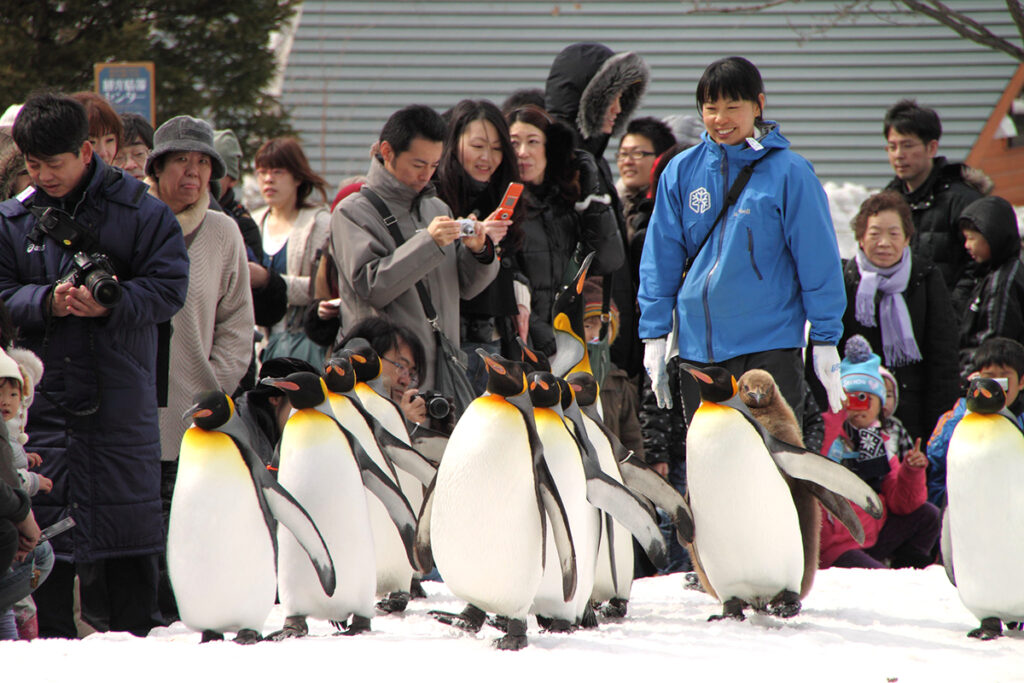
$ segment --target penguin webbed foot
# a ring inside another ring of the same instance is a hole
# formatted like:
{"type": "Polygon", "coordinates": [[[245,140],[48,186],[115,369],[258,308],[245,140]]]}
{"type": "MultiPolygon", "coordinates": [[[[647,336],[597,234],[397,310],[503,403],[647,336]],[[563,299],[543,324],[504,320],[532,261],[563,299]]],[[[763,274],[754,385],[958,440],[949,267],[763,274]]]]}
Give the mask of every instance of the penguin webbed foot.
{"type": "Polygon", "coordinates": [[[487,623],[490,626],[502,632],[507,633],[508,629],[508,617],[501,615],[496,615],[492,618],[488,618],[487,623]]]}
{"type": "Polygon", "coordinates": [[[211,630],[203,630],[201,637],[201,644],[211,642],[223,641],[224,637],[223,633],[211,630]]]}
{"type": "Polygon", "coordinates": [[[305,617],[301,616],[287,616],[283,626],[280,630],[273,632],[266,637],[266,640],[277,642],[290,638],[299,637],[305,637],[308,633],[308,626],[305,617]]]}
{"type": "Polygon", "coordinates": [[[398,613],[404,612],[408,604],[410,597],[410,593],[403,591],[393,591],[383,599],[376,603],[376,608],[381,611],[387,614],[398,613]]]}
{"type": "Polygon", "coordinates": [[[422,585],[421,579],[413,577],[410,583],[410,595],[412,600],[427,598],[427,594],[423,588],[422,585]]]}
{"type": "Polygon", "coordinates": [[[628,608],[628,600],[620,598],[613,598],[600,608],[601,615],[607,619],[622,619],[626,616],[628,608]]]}
{"type": "Polygon", "coordinates": [[[493,642],[494,647],[500,650],[516,651],[525,648],[527,644],[526,629],[527,624],[525,619],[517,619],[507,618],[507,634],[493,642]]]}
{"type": "Polygon", "coordinates": [[[340,635],[345,636],[352,636],[371,631],[371,618],[357,615],[353,615],[350,623],[347,628],[341,631],[340,635]]]}
{"type": "Polygon", "coordinates": [[[579,627],[585,629],[591,629],[598,628],[599,624],[595,611],[592,604],[588,602],[581,617],[579,627]]]}
{"type": "Polygon", "coordinates": [[[553,633],[571,633],[576,630],[576,625],[566,619],[545,617],[537,614],[538,624],[543,631],[553,633]]]}
{"type": "Polygon", "coordinates": [[[967,637],[974,638],[985,641],[996,639],[1002,636],[1002,624],[1000,619],[995,617],[983,618],[979,627],[968,632],[967,637]]]}
{"type": "Polygon", "coordinates": [[[701,583],[699,576],[696,572],[687,572],[685,575],[685,580],[684,589],[688,590],[692,590],[704,593],[708,592],[701,583]]]}
{"type": "Polygon", "coordinates": [[[770,601],[768,608],[769,613],[780,618],[790,618],[799,614],[802,604],[798,593],[788,590],[783,590],[770,601]]]}
{"type": "Polygon", "coordinates": [[[469,633],[476,633],[480,631],[487,617],[486,612],[471,604],[467,604],[466,608],[459,614],[440,611],[430,611],[429,614],[440,622],[454,627],[469,633]]]}
{"type": "Polygon", "coordinates": [[[261,635],[258,631],[251,629],[241,629],[236,633],[236,637],[232,641],[238,644],[245,645],[255,644],[263,640],[261,635]]]}
{"type": "Polygon", "coordinates": [[[744,621],[745,617],[743,610],[746,605],[744,601],[738,598],[731,598],[723,603],[723,613],[720,615],[711,615],[708,619],[709,622],[713,622],[728,619],[732,619],[738,621],[744,621]]]}

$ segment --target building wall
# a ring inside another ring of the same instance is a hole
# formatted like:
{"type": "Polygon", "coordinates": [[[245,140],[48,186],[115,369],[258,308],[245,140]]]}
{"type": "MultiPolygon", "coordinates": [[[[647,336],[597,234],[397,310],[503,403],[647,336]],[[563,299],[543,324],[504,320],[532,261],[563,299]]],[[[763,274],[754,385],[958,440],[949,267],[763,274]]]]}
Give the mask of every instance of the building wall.
{"type": "MultiPolygon", "coordinates": [[[[1018,64],[1008,56],[968,41],[926,17],[861,11],[834,26],[836,2],[807,0],[752,14],[686,14],[692,2],[525,2],[347,2],[336,0],[306,0],[285,69],[283,99],[315,168],[332,183],[366,170],[369,148],[390,112],[410,103],[423,103],[444,110],[462,98],[489,98],[499,104],[515,88],[543,87],[551,61],[561,48],[573,42],[599,41],[615,50],[640,52],[652,70],[651,84],[637,115],[664,116],[675,113],[695,113],[694,87],[705,66],[716,58],[740,53],[761,69],[767,89],[767,118],[778,120],[795,149],[811,160],[822,180],[848,181],[880,188],[892,175],[882,145],[881,120],[886,108],[904,96],[938,109],[945,129],[939,152],[957,160],[965,158],[1018,64]]],[[[965,10],[1006,38],[1018,36],[1001,0],[948,0],[949,7],[965,10]]],[[[887,9],[895,5],[877,0],[872,7],[887,9]]]]}

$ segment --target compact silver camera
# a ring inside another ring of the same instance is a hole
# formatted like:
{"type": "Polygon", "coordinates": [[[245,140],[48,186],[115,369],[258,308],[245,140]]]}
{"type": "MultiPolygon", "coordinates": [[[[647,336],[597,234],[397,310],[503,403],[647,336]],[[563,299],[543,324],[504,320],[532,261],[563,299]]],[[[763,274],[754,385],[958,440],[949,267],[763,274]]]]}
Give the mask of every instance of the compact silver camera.
{"type": "Polygon", "coordinates": [[[472,237],[476,235],[475,226],[475,220],[469,218],[456,219],[460,226],[460,237],[472,237]]]}

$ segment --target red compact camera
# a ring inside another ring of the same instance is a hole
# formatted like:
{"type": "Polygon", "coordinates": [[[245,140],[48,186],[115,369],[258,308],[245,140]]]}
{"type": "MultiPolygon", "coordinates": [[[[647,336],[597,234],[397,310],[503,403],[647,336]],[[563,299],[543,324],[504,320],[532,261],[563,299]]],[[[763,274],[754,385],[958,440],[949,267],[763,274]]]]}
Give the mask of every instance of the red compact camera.
{"type": "Polygon", "coordinates": [[[870,409],[870,393],[861,391],[853,392],[846,391],[847,405],[847,409],[853,411],[860,411],[870,409]]]}

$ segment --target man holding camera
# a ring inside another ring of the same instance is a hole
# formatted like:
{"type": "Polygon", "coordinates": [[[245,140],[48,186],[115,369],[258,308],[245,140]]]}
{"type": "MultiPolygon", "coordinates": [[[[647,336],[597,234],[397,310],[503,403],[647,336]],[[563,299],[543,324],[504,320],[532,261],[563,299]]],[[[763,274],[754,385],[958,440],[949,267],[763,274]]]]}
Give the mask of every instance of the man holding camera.
{"type": "MultiPolygon", "coordinates": [[[[427,106],[411,105],[392,114],[381,131],[378,154],[373,158],[363,191],[347,196],[334,211],[331,222],[332,239],[338,267],[342,321],[354,322],[379,313],[413,330],[425,347],[425,362],[419,372],[421,388],[433,389],[437,365],[437,343],[416,289],[416,282],[423,280],[443,333],[458,349],[460,325],[459,298],[469,299],[481,292],[497,275],[499,266],[494,247],[479,223],[471,235],[462,234],[460,222],[450,217],[450,208],[438,198],[430,181],[440,161],[446,126],[438,113],[427,106]],[[366,193],[367,189],[383,202],[383,206],[393,217],[402,241],[397,243],[381,212],[366,193]]],[[[487,230],[500,230],[500,235],[489,232],[499,241],[511,221],[490,221],[487,230]]]]}
{"type": "Polygon", "coordinates": [[[22,335],[21,344],[40,356],[46,368],[26,427],[33,447],[42,457],[41,473],[53,480],[52,492],[36,496],[33,507],[42,527],[70,515],[78,526],[53,540],[58,560],[49,580],[36,592],[41,636],[76,637],[72,598],[75,575],[79,578],[83,620],[98,630],[128,631],[141,636],[161,621],[157,603],[157,557],[164,547],[160,496],[160,446],[158,423],[158,325],[169,320],[186,300],[189,264],[181,229],[167,206],[147,194],[145,185],[99,160],[88,140],[88,121],[83,106],[63,94],[37,93],[29,97],[13,125],[13,139],[24,154],[33,186],[0,206],[0,293],[22,335]]]}

